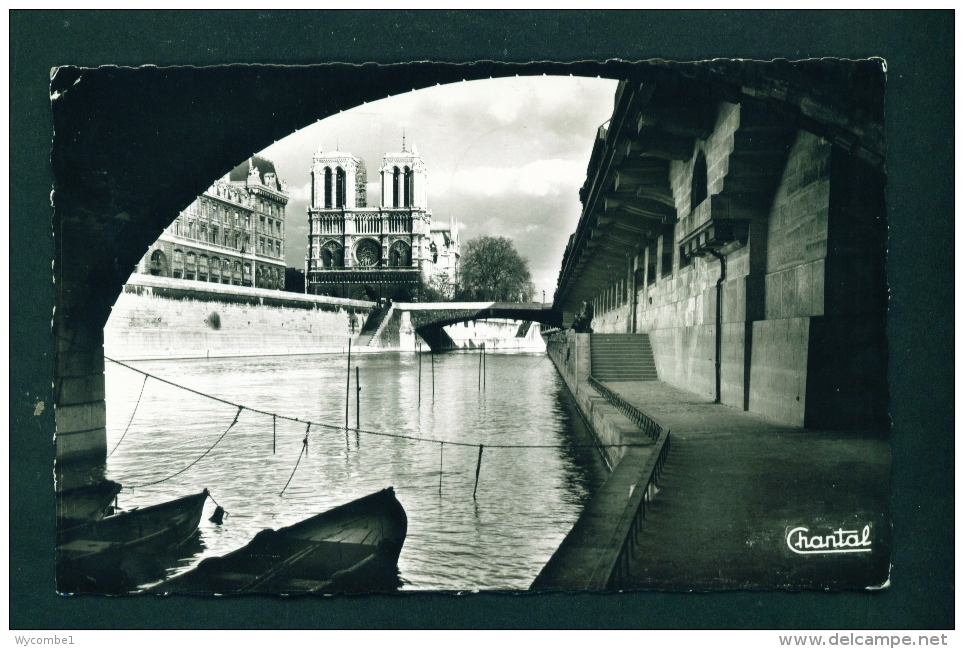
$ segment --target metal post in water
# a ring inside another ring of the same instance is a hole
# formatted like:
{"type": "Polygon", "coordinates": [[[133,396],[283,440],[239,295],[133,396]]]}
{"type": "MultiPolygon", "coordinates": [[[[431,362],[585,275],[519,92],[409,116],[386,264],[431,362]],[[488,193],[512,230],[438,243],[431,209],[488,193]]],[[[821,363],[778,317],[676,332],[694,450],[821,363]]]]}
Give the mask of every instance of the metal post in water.
{"type": "Polygon", "coordinates": [[[442,482],[443,464],[443,460],[444,442],[440,442],[440,460],[439,483],[439,494],[441,497],[442,491],[442,482]]]}
{"type": "Polygon", "coordinates": [[[361,389],[359,377],[359,369],[357,365],[356,367],[356,429],[360,429],[360,393],[361,389]]]}
{"type": "Polygon", "coordinates": [[[351,340],[349,337],[348,348],[348,360],[347,367],[346,390],[345,426],[346,430],[346,437],[347,435],[347,430],[349,426],[349,414],[350,392],[350,379],[351,371],[350,373],[351,366],[350,362],[351,356],[351,340]]]}
{"type": "Polygon", "coordinates": [[[473,499],[476,500],[476,495],[479,477],[481,465],[481,461],[483,452],[484,445],[479,444],[479,453],[476,474],[475,486],[473,492],[473,499]]]}
{"type": "Polygon", "coordinates": [[[418,403],[420,407],[421,393],[420,389],[421,387],[421,346],[420,342],[417,346],[418,362],[418,403]]]}
{"type": "Polygon", "coordinates": [[[273,454],[277,453],[276,452],[276,416],[274,415],[272,416],[273,420],[273,454]]]}
{"type": "Polygon", "coordinates": [[[478,390],[481,391],[482,387],[482,362],[484,346],[484,342],[482,347],[480,345],[479,369],[479,373],[478,390]]]}
{"type": "Polygon", "coordinates": [[[484,341],[482,344],[482,359],[483,363],[482,372],[482,389],[485,390],[486,385],[485,381],[486,377],[486,360],[486,344],[484,341]]]}
{"type": "Polygon", "coordinates": [[[434,350],[430,348],[431,360],[432,382],[432,399],[434,404],[435,393],[434,376],[434,350]]]}

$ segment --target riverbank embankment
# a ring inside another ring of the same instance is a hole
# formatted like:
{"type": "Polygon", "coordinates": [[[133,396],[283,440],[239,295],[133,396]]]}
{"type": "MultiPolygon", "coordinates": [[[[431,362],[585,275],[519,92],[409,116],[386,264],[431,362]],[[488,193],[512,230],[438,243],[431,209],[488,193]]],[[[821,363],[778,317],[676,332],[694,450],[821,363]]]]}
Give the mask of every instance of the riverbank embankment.
{"type": "Polygon", "coordinates": [[[667,588],[675,589],[788,588],[881,588],[889,581],[891,533],[887,496],[891,460],[889,446],[877,430],[854,431],[808,429],[783,424],[659,381],[599,381],[591,378],[590,335],[564,332],[549,338],[549,353],[586,419],[603,443],[618,429],[600,395],[657,423],[662,431],[672,430],[672,452],[658,479],[659,488],[647,502],[645,522],[624,525],[633,510],[634,477],[647,474],[633,448],[624,455],[531,587],[535,589],[667,588]],[[606,574],[617,545],[630,548],[610,575],[606,574]]]}
{"type": "Polygon", "coordinates": [[[377,304],[369,302],[245,287],[239,287],[141,275],[131,277],[115,304],[105,329],[105,355],[120,360],[208,358],[344,352],[350,340],[356,339],[377,304]]]}
{"type": "Polygon", "coordinates": [[[639,412],[622,412],[597,391],[591,381],[590,335],[567,330],[551,336],[547,343],[548,354],[565,382],[582,416],[595,436],[612,472],[531,586],[531,590],[599,590],[622,587],[645,511],[656,492],[657,479],[662,470],[669,447],[669,431],[639,412]],[[627,414],[635,414],[637,421],[630,420],[627,414]]]}

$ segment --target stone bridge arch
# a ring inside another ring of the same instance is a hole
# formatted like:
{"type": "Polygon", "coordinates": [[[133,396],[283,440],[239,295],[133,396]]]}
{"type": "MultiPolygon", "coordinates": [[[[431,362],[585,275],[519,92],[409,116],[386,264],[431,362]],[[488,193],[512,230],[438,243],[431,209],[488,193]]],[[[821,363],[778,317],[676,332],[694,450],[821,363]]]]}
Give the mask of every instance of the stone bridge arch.
{"type": "Polygon", "coordinates": [[[106,457],[103,328],[128,277],[164,228],[217,178],[228,172],[237,162],[319,120],[362,104],[429,86],[496,77],[545,74],[621,78],[629,74],[633,65],[623,62],[563,64],[510,64],[482,62],[470,64],[425,63],[390,65],[257,66],[138,68],[106,67],[92,69],[61,67],[54,72],[50,85],[55,134],[51,156],[54,175],[54,211],[56,299],[53,327],[57,356],[54,381],[58,461],[106,457]]]}
{"type": "Polygon", "coordinates": [[[703,64],[677,64],[656,60],[643,63],[603,62],[510,64],[487,61],[468,64],[425,63],[388,65],[269,66],[101,68],[60,67],[52,74],[51,93],[55,135],[51,156],[54,178],[54,212],[56,300],[53,330],[56,342],[54,397],[57,431],[57,456],[60,461],[89,456],[104,458],[106,449],[104,386],[103,327],[123,286],[143,254],[184,207],[242,159],[316,121],[364,103],[434,85],[514,75],[568,75],[630,80],[643,85],[657,82],[710,84],[720,96],[775,102],[806,127],[844,138],[848,146],[874,158],[876,133],[864,133],[858,141],[845,129],[863,104],[859,94],[853,105],[827,105],[828,99],[797,91],[807,86],[805,74],[822,74],[820,66],[811,66],[809,73],[786,63],[764,70],[763,65],[716,61],[703,64]]]}

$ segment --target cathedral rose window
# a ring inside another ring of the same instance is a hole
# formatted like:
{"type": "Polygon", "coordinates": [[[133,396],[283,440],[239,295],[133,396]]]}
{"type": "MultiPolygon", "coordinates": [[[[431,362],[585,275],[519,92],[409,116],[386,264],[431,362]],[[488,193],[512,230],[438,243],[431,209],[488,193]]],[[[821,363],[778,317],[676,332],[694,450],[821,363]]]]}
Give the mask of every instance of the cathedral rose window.
{"type": "Polygon", "coordinates": [[[355,252],[355,256],[359,265],[369,267],[377,265],[380,259],[380,247],[376,242],[370,239],[365,239],[358,243],[355,252]]]}

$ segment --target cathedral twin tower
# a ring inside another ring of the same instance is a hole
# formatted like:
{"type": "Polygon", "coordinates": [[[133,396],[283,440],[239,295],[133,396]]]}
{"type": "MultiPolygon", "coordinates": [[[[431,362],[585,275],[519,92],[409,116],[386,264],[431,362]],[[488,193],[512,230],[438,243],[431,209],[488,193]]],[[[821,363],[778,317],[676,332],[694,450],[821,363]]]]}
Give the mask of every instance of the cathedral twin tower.
{"type": "Polygon", "coordinates": [[[367,174],[364,161],[347,152],[333,151],[325,153],[319,149],[313,156],[311,171],[311,203],[308,209],[309,225],[308,254],[306,260],[306,289],[308,293],[367,299],[389,298],[409,301],[417,294],[419,283],[444,274],[453,281],[458,250],[445,250],[441,260],[439,246],[457,246],[457,236],[453,236],[450,228],[432,228],[432,213],[427,207],[425,164],[414,146],[407,152],[403,143],[402,152],[385,154],[380,170],[380,199],[378,207],[367,207],[367,174]],[[448,231],[448,237],[433,236],[433,230],[448,231]]]}

